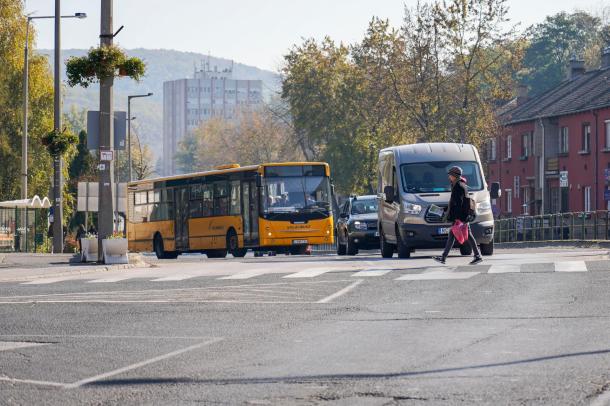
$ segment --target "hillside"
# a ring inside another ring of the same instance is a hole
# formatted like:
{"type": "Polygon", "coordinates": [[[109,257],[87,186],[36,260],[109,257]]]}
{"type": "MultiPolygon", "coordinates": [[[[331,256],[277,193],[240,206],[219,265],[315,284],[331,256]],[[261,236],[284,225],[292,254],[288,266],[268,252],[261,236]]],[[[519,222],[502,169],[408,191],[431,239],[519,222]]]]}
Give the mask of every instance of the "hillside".
{"type": "MultiPolygon", "coordinates": [[[[140,83],[127,79],[116,79],[114,89],[115,109],[126,110],[127,100],[127,95],[154,92],[153,96],[132,101],[132,115],[137,118],[133,123],[134,128],[139,132],[143,142],[149,144],[158,157],[162,150],[162,119],[163,81],[192,77],[195,67],[201,67],[202,63],[209,61],[211,67],[217,66],[220,70],[231,66],[231,60],[218,58],[197,53],[171,50],[132,49],[125,51],[131,56],[135,56],[144,60],[147,65],[147,74],[140,83]]],[[[79,109],[97,110],[99,106],[99,88],[96,84],[85,89],[80,87],[72,88],[66,86],[64,93],[64,111],[69,111],[74,105],[79,109]]],[[[266,99],[279,89],[279,76],[275,73],[239,63],[233,63],[234,77],[241,79],[262,80],[266,99]]],[[[87,50],[81,49],[62,50],[62,58],[65,60],[72,56],[83,56],[87,50]]],[[[43,50],[37,51],[49,58],[50,66],[53,67],[52,50],[43,50]]],[[[65,80],[65,71],[62,79],[65,80]]]]}

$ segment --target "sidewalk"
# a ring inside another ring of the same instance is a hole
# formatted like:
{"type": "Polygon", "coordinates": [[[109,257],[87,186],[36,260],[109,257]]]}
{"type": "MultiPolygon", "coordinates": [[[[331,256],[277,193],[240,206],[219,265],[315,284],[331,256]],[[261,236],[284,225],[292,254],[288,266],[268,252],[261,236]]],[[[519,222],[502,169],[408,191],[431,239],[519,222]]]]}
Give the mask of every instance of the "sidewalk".
{"type": "Polygon", "coordinates": [[[104,271],[112,271],[124,269],[143,268],[151,266],[144,262],[139,254],[130,254],[130,264],[114,265],[109,265],[94,263],[81,263],[78,256],[71,254],[44,254],[22,253],[0,253],[0,282],[6,281],[25,280],[29,280],[38,278],[82,274],[104,271]]]}

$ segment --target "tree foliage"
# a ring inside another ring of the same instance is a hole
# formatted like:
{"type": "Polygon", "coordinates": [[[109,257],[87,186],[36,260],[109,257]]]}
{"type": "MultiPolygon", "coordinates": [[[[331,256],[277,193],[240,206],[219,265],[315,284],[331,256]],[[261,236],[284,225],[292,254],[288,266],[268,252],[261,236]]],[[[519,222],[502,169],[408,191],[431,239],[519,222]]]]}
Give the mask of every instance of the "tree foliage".
{"type": "MultiPolygon", "coordinates": [[[[23,94],[22,84],[24,63],[23,51],[25,42],[26,19],[24,15],[23,5],[20,0],[0,0],[0,61],[2,65],[0,74],[0,200],[13,199],[20,197],[21,151],[23,120],[22,112],[23,94]]],[[[29,184],[28,191],[30,196],[35,194],[46,196],[49,190],[52,163],[50,157],[41,141],[42,137],[52,131],[53,106],[52,79],[46,59],[32,54],[29,59],[29,146],[28,162],[29,184]]],[[[34,28],[30,26],[30,48],[33,44],[35,35],[34,28]]]]}
{"type": "Polygon", "coordinates": [[[548,17],[541,23],[535,25],[528,30],[529,45],[524,58],[524,69],[521,74],[523,83],[529,86],[533,94],[539,94],[556,86],[567,77],[568,62],[572,58],[584,59],[588,68],[593,69],[599,67],[601,49],[610,43],[610,25],[600,17],[581,11],[570,13],[562,12],[548,17]]]}
{"type": "Polygon", "coordinates": [[[242,165],[255,164],[266,162],[278,162],[298,160],[301,156],[292,139],[289,135],[290,129],[287,124],[277,119],[268,107],[260,111],[241,112],[237,120],[231,121],[220,118],[214,118],[205,122],[199,127],[184,137],[180,143],[176,156],[177,167],[184,173],[214,169],[215,166],[231,163],[237,163],[242,165]]]}
{"type": "Polygon", "coordinates": [[[335,44],[329,37],[318,43],[310,39],[293,47],[286,56],[282,76],[282,96],[289,107],[289,114],[293,120],[295,141],[307,158],[330,162],[337,188],[342,192],[373,192],[376,179],[376,158],[380,148],[403,143],[441,141],[470,142],[478,145],[495,131],[496,125],[494,110],[499,101],[511,99],[515,79],[525,44],[506,23],[506,0],[440,0],[429,3],[418,3],[414,8],[406,8],[403,26],[398,29],[392,28],[387,21],[373,18],[361,43],[351,45],[335,44]]]}

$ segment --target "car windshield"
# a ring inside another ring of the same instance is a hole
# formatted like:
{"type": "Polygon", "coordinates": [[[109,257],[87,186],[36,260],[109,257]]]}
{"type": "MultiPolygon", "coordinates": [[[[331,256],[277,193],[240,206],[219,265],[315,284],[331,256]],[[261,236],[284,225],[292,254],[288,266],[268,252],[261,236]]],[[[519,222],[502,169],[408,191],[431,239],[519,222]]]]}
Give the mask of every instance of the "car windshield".
{"type": "Polygon", "coordinates": [[[425,162],[421,163],[405,164],[401,166],[402,179],[405,192],[410,193],[430,193],[449,192],[451,189],[447,174],[449,169],[454,166],[458,166],[462,168],[465,180],[469,190],[477,191],[483,189],[483,184],[479,166],[477,162],[471,161],[441,161],[437,162],[425,162]]]}
{"type": "Polygon", "coordinates": [[[358,200],[353,200],[351,210],[351,214],[354,215],[374,213],[377,213],[378,209],[378,203],[376,199],[356,199],[358,200]]]}
{"type": "Polygon", "coordinates": [[[264,188],[264,196],[263,205],[265,213],[303,213],[317,211],[321,211],[328,212],[330,208],[330,185],[328,177],[324,176],[282,176],[274,177],[264,178],[263,182],[264,188]]]}

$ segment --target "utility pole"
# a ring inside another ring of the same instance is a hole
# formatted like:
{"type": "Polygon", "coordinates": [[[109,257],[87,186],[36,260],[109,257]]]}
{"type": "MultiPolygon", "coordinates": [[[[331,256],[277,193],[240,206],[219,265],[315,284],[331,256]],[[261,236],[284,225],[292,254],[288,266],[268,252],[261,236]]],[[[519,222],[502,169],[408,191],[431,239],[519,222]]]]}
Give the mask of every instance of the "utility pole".
{"type": "MultiPolygon", "coordinates": [[[[114,167],[113,157],[114,152],[113,121],[113,76],[106,78],[101,78],[100,82],[99,151],[100,160],[99,175],[98,233],[98,261],[103,262],[103,253],[102,240],[113,233],[114,225],[114,201],[113,197],[114,167]]],[[[101,27],[100,42],[101,46],[112,46],[113,42],[113,0],[101,0],[101,27]]]]}
{"type": "MultiPolygon", "coordinates": [[[[63,228],[63,207],[62,191],[63,187],[62,164],[62,157],[58,154],[54,159],[53,168],[54,166],[54,178],[53,189],[54,193],[53,212],[53,253],[62,253],[64,245],[63,228]]],[[[55,25],[54,64],[54,130],[57,134],[61,133],[61,87],[60,83],[61,73],[61,43],[60,39],[61,29],[61,11],[60,0],[55,0],[55,13],[54,17],[55,25]]]]}

